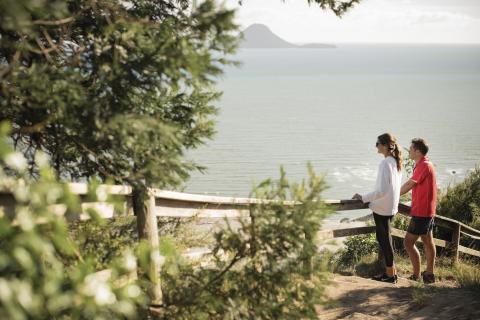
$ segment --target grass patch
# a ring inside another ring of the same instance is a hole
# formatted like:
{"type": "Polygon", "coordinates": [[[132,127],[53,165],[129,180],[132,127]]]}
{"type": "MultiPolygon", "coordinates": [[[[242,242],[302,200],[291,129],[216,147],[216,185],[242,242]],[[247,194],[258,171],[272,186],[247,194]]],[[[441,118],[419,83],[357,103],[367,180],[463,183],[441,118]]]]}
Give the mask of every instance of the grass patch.
{"type": "MultiPolygon", "coordinates": [[[[435,269],[435,273],[437,281],[455,281],[459,286],[469,288],[474,290],[480,292],[480,265],[473,261],[461,260],[454,266],[450,257],[441,256],[436,258],[435,269]]],[[[330,257],[331,261],[330,271],[346,275],[356,275],[361,277],[368,278],[385,271],[383,262],[378,261],[377,254],[369,254],[350,261],[350,264],[343,264],[339,256],[345,253],[340,252],[330,257]]],[[[413,272],[409,257],[401,254],[395,254],[395,263],[399,277],[409,277],[413,272]]],[[[423,300],[421,296],[427,293],[418,292],[416,297],[419,301],[423,300]]],[[[422,260],[422,271],[426,267],[426,262],[422,260]]],[[[424,255],[421,256],[424,260],[424,255]]]]}
{"type": "Polygon", "coordinates": [[[414,309],[420,309],[432,303],[432,300],[435,294],[435,288],[427,286],[428,287],[421,286],[421,284],[419,284],[414,286],[411,296],[412,300],[412,305],[414,309]]]}
{"type": "Polygon", "coordinates": [[[353,266],[353,270],[354,274],[359,276],[368,278],[379,274],[384,272],[385,270],[383,263],[378,260],[377,255],[373,254],[361,258],[356,265],[353,266]]]}
{"type": "Polygon", "coordinates": [[[480,293],[480,269],[479,265],[475,266],[460,263],[455,266],[454,275],[456,280],[461,287],[472,289],[480,293]]]}

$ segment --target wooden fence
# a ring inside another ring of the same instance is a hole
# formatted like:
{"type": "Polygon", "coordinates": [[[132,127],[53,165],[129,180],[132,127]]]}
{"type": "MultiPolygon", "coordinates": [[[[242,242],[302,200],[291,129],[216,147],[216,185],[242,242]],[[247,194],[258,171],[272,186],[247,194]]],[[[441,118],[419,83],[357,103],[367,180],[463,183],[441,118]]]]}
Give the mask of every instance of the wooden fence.
{"type": "MultiPolygon", "coordinates": [[[[476,240],[480,240],[480,231],[470,227],[456,220],[438,215],[435,218],[435,224],[450,231],[451,235],[451,239],[447,240],[434,238],[434,242],[436,246],[448,249],[452,255],[453,262],[457,262],[459,257],[460,252],[473,256],[480,257],[480,251],[474,250],[470,248],[460,245],[460,238],[462,235],[474,241],[476,240]]],[[[366,226],[364,227],[360,227],[321,231],[319,236],[324,239],[329,239],[364,234],[375,232],[375,226],[366,226]]],[[[362,203],[358,200],[326,200],[326,203],[334,207],[336,211],[363,209],[368,208],[368,205],[362,203]]],[[[403,204],[399,204],[398,213],[410,218],[410,206],[403,204]]],[[[407,232],[392,227],[392,235],[396,237],[404,238],[407,232]]]]}
{"type": "MultiPolygon", "coordinates": [[[[249,215],[249,205],[263,201],[258,199],[209,196],[150,189],[148,200],[146,204],[145,216],[136,218],[144,222],[139,224],[139,235],[145,236],[158,255],[158,229],[156,217],[191,217],[196,216],[202,218],[237,218],[249,215]]],[[[87,202],[87,184],[73,183],[68,185],[72,192],[80,196],[83,211],[70,218],[75,219],[87,219],[88,215],[84,213],[89,208],[94,208],[105,218],[111,218],[118,216],[133,215],[132,196],[132,187],[113,185],[101,185],[97,190],[97,194],[109,195],[114,197],[123,204],[121,210],[116,209],[113,205],[103,202],[87,202]]],[[[451,231],[451,239],[434,239],[435,245],[447,249],[451,252],[453,261],[457,263],[460,253],[480,257],[480,252],[460,245],[460,237],[464,236],[474,241],[480,240],[480,232],[458,221],[437,215],[435,221],[436,225],[451,231]]],[[[162,294],[160,288],[160,259],[154,259],[149,270],[145,270],[149,275],[151,285],[148,292],[154,304],[162,305],[162,294]]],[[[374,226],[359,227],[320,231],[318,239],[329,239],[376,232],[374,226]]],[[[335,211],[367,209],[368,205],[358,200],[324,200],[325,204],[335,211]]],[[[12,194],[7,190],[0,190],[0,208],[7,214],[14,214],[15,201],[12,194]]],[[[399,213],[409,217],[410,206],[399,204],[399,213]]],[[[407,232],[394,228],[391,235],[403,238],[407,232]]],[[[60,216],[62,213],[62,207],[56,208],[60,216]]],[[[285,205],[296,205],[290,202],[285,205]]],[[[108,271],[102,274],[103,277],[108,271]]]]}

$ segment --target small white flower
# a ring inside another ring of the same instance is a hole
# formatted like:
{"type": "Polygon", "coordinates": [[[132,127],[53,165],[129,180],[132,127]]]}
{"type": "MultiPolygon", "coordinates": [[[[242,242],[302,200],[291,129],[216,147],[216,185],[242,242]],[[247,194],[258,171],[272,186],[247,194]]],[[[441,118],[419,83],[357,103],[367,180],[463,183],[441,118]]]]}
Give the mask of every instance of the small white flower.
{"type": "Polygon", "coordinates": [[[30,196],[30,191],[24,179],[18,179],[17,181],[16,179],[16,184],[14,190],[14,194],[17,201],[21,202],[28,201],[31,195],[30,196]]]}
{"type": "Polygon", "coordinates": [[[127,318],[134,317],[135,315],[135,310],[134,306],[130,303],[125,301],[121,301],[115,306],[117,311],[118,312],[129,317],[127,318]]]}
{"type": "Polygon", "coordinates": [[[47,203],[52,204],[56,203],[58,199],[62,197],[63,195],[63,189],[58,186],[51,187],[49,189],[47,195],[46,193],[46,197],[47,203]]]}
{"type": "Polygon", "coordinates": [[[116,297],[112,291],[111,292],[110,287],[103,283],[98,286],[98,289],[95,294],[95,300],[98,305],[105,305],[112,304],[116,302],[116,297]]]}
{"type": "Polygon", "coordinates": [[[3,301],[7,301],[11,299],[12,295],[12,291],[8,283],[8,282],[1,278],[0,279],[0,300],[3,301]]]}
{"type": "Polygon", "coordinates": [[[85,278],[84,282],[84,286],[83,290],[85,294],[89,296],[94,297],[95,302],[99,305],[103,305],[112,304],[116,302],[116,296],[111,290],[110,286],[102,279],[100,279],[93,274],[91,274],[85,278]]]}
{"type": "Polygon", "coordinates": [[[105,73],[109,73],[112,69],[111,68],[108,64],[102,64],[101,66],[101,70],[105,73]]]}
{"type": "Polygon", "coordinates": [[[35,225],[35,224],[32,218],[31,213],[27,207],[20,207],[17,212],[16,216],[16,220],[17,220],[21,229],[25,231],[29,231],[33,229],[35,225]]]}
{"type": "Polygon", "coordinates": [[[18,301],[22,307],[28,310],[32,305],[33,301],[32,296],[32,291],[30,285],[24,282],[21,282],[17,287],[17,297],[18,301]]]}
{"type": "Polygon", "coordinates": [[[127,50],[122,46],[120,45],[115,45],[115,48],[122,58],[126,59],[128,56],[127,50]]]}
{"type": "Polygon", "coordinates": [[[131,271],[136,269],[137,267],[137,262],[135,256],[129,251],[125,253],[124,258],[124,266],[127,270],[131,271]]]}
{"type": "Polygon", "coordinates": [[[40,167],[44,167],[48,166],[50,162],[50,158],[49,157],[46,153],[39,151],[35,153],[35,160],[36,164],[40,167]]]}
{"type": "Polygon", "coordinates": [[[8,154],[5,158],[5,163],[10,167],[13,169],[21,172],[26,170],[28,165],[27,161],[22,154],[18,152],[8,154]]]}
{"type": "Polygon", "coordinates": [[[140,288],[136,285],[129,285],[127,288],[127,295],[131,298],[138,298],[136,297],[140,296],[141,292],[140,288]]]}

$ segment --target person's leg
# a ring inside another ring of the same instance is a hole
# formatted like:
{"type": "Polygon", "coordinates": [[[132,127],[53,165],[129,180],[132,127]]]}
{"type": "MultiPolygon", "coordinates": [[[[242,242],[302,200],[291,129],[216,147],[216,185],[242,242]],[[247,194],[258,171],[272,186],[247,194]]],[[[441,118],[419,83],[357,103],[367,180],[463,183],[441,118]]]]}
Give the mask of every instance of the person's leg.
{"type": "Polygon", "coordinates": [[[413,275],[417,278],[419,278],[420,274],[420,254],[416,246],[415,247],[415,243],[419,237],[418,235],[413,234],[409,232],[408,231],[404,239],[404,245],[407,252],[411,261],[413,269],[413,275]]]}
{"type": "Polygon", "coordinates": [[[392,217],[379,215],[374,213],[374,218],[376,226],[376,232],[377,240],[379,244],[380,248],[385,259],[386,267],[386,272],[389,277],[392,277],[396,273],[394,269],[393,262],[393,247],[391,241],[390,226],[389,224],[392,217]]]}
{"type": "Polygon", "coordinates": [[[429,231],[426,235],[422,235],[421,238],[424,245],[425,251],[426,261],[427,263],[426,272],[430,274],[434,274],[434,267],[436,255],[436,249],[433,238],[433,232],[429,231]]]}
{"type": "Polygon", "coordinates": [[[381,232],[382,224],[380,219],[380,215],[379,215],[374,212],[373,211],[373,215],[375,226],[375,232],[377,241],[380,245],[381,232]]]}
{"type": "Polygon", "coordinates": [[[387,268],[387,273],[390,277],[397,274],[394,262],[394,258],[393,243],[391,232],[391,222],[393,218],[393,216],[391,216],[386,219],[386,223],[387,239],[385,256],[387,268]]]}

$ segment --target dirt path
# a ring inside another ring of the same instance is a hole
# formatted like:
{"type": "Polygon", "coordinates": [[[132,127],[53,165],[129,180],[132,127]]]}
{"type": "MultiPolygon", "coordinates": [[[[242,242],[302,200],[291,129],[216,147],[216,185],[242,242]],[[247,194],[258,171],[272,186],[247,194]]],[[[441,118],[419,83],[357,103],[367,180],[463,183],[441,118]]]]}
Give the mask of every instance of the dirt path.
{"type": "Polygon", "coordinates": [[[327,296],[336,301],[332,307],[322,306],[318,308],[319,319],[367,319],[371,320],[384,319],[397,319],[420,320],[426,319],[465,320],[480,320],[480,294],[465,289],[457,288],[453,283],[447,282],[438,283],[434,285],[424,286],[401,278],[396,285],[388,284],[353,276],[334,275],[333,284],[328,287],[327,296]]]}

